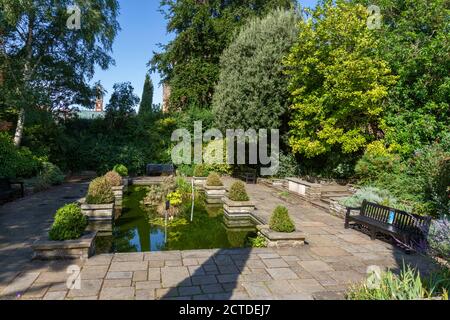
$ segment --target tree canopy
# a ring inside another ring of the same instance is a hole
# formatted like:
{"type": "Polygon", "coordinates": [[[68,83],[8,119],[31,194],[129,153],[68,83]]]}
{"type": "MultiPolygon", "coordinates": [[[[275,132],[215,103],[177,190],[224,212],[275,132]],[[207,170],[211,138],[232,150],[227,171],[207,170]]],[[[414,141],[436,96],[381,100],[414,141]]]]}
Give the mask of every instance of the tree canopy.
{"type": "Polygon", "coordinates": [[[146,74],[146,76],[144,84],[143,92],[139,109],[139,115],[142,116],[148,115],[152,113],[153,109],[153,101],[154,87],[151,78],[149,74],[146,74]]]}
{"type": "Polygon", "coordinates": [[[298,28],[298,14],[293,11],[276,10],[263,18],[255,18],[243,27],[236,38],[224,52],[221,59],[221,65],[219,81],[216,87],[213,100],[213,109],[218,127],[222,129],[258,129],[262,128],[269,129],[277,129],[285,125],[286,113],[289,104],[288,79],[284,72],[283,58],[288,54],[291,47],[297,38],[298,28]]]}

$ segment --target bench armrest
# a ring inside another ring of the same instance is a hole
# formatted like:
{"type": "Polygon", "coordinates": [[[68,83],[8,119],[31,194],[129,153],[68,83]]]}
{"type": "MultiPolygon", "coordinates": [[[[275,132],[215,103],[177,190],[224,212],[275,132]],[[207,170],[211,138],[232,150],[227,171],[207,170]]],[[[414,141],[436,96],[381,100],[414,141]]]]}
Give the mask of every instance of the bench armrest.
{"type": "Polygon", "coordinates": [[[22,181],[10,181],[10,184],[13,185],[20,185],[21,195],[23,198],[24,196],[24,182],[22,181]]]}
{"type": "Polygon", "coordinates": [[[361,211],[361,207],[347,207],[347,210],[346,217],[349,217],[351,213],[351,211],[361,211]]]}

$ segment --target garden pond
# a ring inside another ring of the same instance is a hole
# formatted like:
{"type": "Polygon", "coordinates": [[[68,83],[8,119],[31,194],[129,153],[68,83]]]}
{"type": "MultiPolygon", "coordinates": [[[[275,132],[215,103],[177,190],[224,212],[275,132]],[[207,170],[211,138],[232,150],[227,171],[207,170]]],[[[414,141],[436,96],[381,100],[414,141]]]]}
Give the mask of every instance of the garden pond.
{"type": "Polygon", "coordinates": [[[144,186],[130,186],[124,198],[122,213],[119,218],[114,221],[111,234],[99,234],[96,245],[98,253],[121,253],[178,250],[229,248],[238,248],[248,246],[248,238],[256,236],[256,227],[234,229],[226,227],[224,223],[222,206],[207,206],[203,194],[199,193],[195,202],[193,221],[190,221],[191,209],[191,201],[182,205],[181,210],[177,217],[167,223],[164,217],[142,205],[142,201],[148,192],[149,188],[144,186]]]}

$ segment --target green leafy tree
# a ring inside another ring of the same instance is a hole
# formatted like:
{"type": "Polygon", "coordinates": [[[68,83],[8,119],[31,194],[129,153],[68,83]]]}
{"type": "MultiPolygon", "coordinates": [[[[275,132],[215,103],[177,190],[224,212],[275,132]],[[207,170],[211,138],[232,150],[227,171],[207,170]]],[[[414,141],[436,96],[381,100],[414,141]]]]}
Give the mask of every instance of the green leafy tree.
{"type": "Polygon", "coordinates": [[[145,80],[143,92],[141,101],[139,109],[139,115],[142,116],[148,115],[152,113],[153,109],[153,101],[154,87],[151,79],[149,74],[147,74],[145,80]]]}
{"type": "Polygon", "coordinates": [[[370,4],[379,6],[382,17],[381,27],[377,32],[377,36],[380,40],[379,50],[381,55],[389,64],[394,74],[399,75],[399,80],[390,93],[383,127],[386,143],[393,147],[393,151],[398,151],[404,156],[408,157],[425,144],[430,144],[449,131],[450,115],[450,18],[450,2],[446,0],[381,0],[367,1],[357,0],[353,2],[361,3],[366,6],[370,4]]]}
{"type": "Polygon", "coordinates": [[[290,144],[294,152],[309,158],[333,153],[352,154],[362,151],[381,134],[380,125],[385,108],[385,102],[389,88],[396,82],[387,63],[376,54],[380,44],[379,36],[367,27],[367,7],[342,1],[326,1],[313,9],[311,19],[305,19],[300,22],[300,33],[298,39],[286,61],[287,73],[290,77],[289,89],[292,95],[293,103],[290,108],[292,115],[290,123],[290,144]]]}
{"type": "Polygon", "coordinates": [[[223,129],[230,128],[253,129],[265,128],[269,129],[278,128],[285,122],[285,114],[289,106],[288,77],[284,74],[285,68],[283,64],[283,59],[289,52],[291,47],[296,40],[298,31],[297,25],[298,21],[298,14],[293,11],[276,10],[264,18],[255,18],[242,28],[237,37],[224,52],[221,59],[221,65],[220,78],[215,90],[213,101],[213,112],[215,113],[217,125],[223,129]]]}
{"type": "Polygon", "coordinates": [[[38,106],[50,109],[73,104],[91,105],[95,92],[88,84],[94,73],[96,64],[104,70],[113,63],[110,53],[113,41],[119,28],[117,17],[119,6],[117,0],[62,0],[58,1],[46,0],[0,0],[0,25],[1,35],[0,64],[4,81],[1,89],[0,104],[16,114],[18,120],[14,140],[16,146],[21,144],[26,116],[30,108],[38,106]],[[73,13],[68,11],[68,7],[75,4],[80,8],[80,30],[69,28],[73,13]]]}
{"type": "Polygon", "coordinates": [[[232,0],[228,1],[218,0],[201,1],[195,0],[161,0],[161,6],[168,22],[167,31],[175,34],[175,38],[162,48],[162,52],[155,54],[150,63],[152,70],[158,70],[162,75],[163,81],[169,84],[171,89],[170,106],[171,110],[183,110],[191,107],[204,108],[210,108],[215,84],[219,77],[219,63],[221,54],[230,42],[236,30],[245,23],[249,17],[266,15],[270,10],[279,7],[290,8],[296,2],[292,0],[232,0]]]}
{"type": "Polygon", "coordinates": [[[135,114],[135,108],[138,104],[140,100],[138,96],[134,94],[134,89],[130,82],[126,82],[122,83],[118,83],[114,84],[113,88],[114,92],[112,94],[109,102],[106,106],[106,119],[108,120],[112,127],[120,127],[118,126],[124,123],[121,121],[135,114]]]}

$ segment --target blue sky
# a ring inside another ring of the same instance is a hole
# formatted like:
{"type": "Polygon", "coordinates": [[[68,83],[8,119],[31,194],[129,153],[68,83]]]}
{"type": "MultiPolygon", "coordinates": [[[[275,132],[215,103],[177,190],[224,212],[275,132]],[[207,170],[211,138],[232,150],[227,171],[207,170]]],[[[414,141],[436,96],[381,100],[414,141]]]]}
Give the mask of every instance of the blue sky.
{"type": "MultiPolygon", "coordinates": [[[[166,33],[166,22],[163,16],[159,11],[159,0],[119,0],[121,9],[120,10],[119,22],[122,29],[117,36],[113,47],[113,51],[112,55],[116,62],[116,66],[112,66],[107,70],[98,69],[91,83],[93,83],[99,80],[108,92],[105,98],[105,105],[109,100],[114,83],[130,81],[133,86],[137,95],[141,98],[146,73],[148,69],[146,65],[151,58],[153,51],[159,51],[158,43],[167,44],[174,36],[166,33]]],[[[154,103],[162,103],[162,87],[159,86],[160,78],[158,74],[152,74],[152,79],[155,86],[154,103]]],[[[301,0],[298,2],[304,6],[314,6],[317,0],[301,0]]]]}

